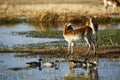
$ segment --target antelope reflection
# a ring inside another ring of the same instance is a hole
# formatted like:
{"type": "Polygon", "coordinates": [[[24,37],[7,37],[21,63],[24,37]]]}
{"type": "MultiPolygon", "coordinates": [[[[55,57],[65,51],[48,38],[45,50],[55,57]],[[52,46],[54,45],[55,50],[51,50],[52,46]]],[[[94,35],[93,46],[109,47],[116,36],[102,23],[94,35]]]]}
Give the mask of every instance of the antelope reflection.
{"type": "Polygon", "coordinates": [[[73,79],[79,80],[80,78],[81,80],[84,79],[97,80],[98,80],[98,75],[97,66],[95,67],[81,67],[83,66],[76,67],[72,67],[69,61],[68,64],[68,70],[66,74],[65,73],[65,77],[64,80],[73,79]]]}

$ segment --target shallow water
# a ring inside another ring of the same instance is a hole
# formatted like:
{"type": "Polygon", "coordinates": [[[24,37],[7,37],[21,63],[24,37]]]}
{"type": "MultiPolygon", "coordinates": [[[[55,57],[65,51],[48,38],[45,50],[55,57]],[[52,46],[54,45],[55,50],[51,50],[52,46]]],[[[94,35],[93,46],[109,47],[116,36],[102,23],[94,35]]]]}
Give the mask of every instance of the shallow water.
{"type": "Polygon", "coordinates": [[[22,32],[27,31],[35,31],[36,29],[36,28],[27,24],[19,24],[11,27],[7,26],[1,26],[0,29],[0,46],[5,46],[9,47],[14,46],[24,45],[31,44],[42,43],[55,41],[59,41],[61,39],[53,38],[40,38],[26,37],[25,35],[21,35],[13,34],[13,32],[19,32],[24,31],[22,32]]]}
{"type": "MultiPolygon", "coordinates": [[[[87,77],[87,76],[90,71],[89,69],[84,69],[80,67],[81,68],[75,68],[74,71],[70,69],[69,70],[69,66],[68,61],[60,62],[58,71],[54,68],[37,67],[27,67],[26,63],[32,61],[38,61],[38,59],[39,57],[43,59],[48,61],[61,60],[61,58],[54,58],[56,57],[46,58],[46,57],[42,55],[26,57],[15,57],[16,54],[14,53],[0,53],[0,80],[69,80],[65,78],[69,78],[71,75],[72,73],[73,80],[77,80],[76,77],[78,77],[82,79],[84,77],[96,79],[94,80],[120,80],[120,59],[106,59],[102,58],[98,59],[98,67],[91,71],[89,77],[87,77]],[[42,68],[42,70],[40,69],[42,68]],[[82,75],[82,78],[81,77],[82,75]]],[[[38,31],[44,30],[48,30],[46,29],[53,30],[61,30],[64,28],[62,27],[57,27],[58,25],[54,27],[42,27],[38,28],[35,26],[26,24],[22,23],[24,24],[18,24],[13,26],[9,26],[5,25],[6,26],[0,26],[0,46],[5,46],[7,47],[23,45],[41,43],[47,42],[58,41],[62,39],[52,38],[39,38],[27,37],[24,35],[13,34],[13,32],[19,32],[24,31],[22,32],[29,31],[33,31],[40,30],[38,31]]],[[[120,24],[118,25],[107,25],[107,28],[106,25],[100,25],[100,30],[109,29],[120,29],[120,24]]],[[[85,80],[84,78],[83,80],[85,80]]]]}
{"type": "MultiPolygon", "coordinates": [[[[62,80],[66,78],[64,77],[69,77],[69,74],[68,73],[70,72],[69,68],[68,61],[60,62],[59,64],[59,68],[57,70],[54,68],[42,67],[42,68],[40,71],[38,67],[27,67],[26,63],[29,62],[34,61],[38,61],[39,56],[27,57],[28,58],[22,57],[17,57],[13,56],[16,54],[10,53],[1,53],[0,56],[0,80],[62,80]],[[17,69],[15,71],[15,68],[19,68],[17,69]]],[[[120,78],[120,66],[119,68],[120,64],[120,59],[107,59],[102,58],[98,59],[98,65],[96,70],[92,71],[91,75],[95,77],[91,77],[94,78],[96,80],[119,80],[120,78]]],[[[89,71],[80,67],[78,68],[74,68],[74,72],[71,71],[71,73],[74,77],[75,80],[76,76],[75,78],[76,75],[82,76],[85,75],[83,76],[87,75],[88,72],[89,71]]],[[[45,57],[41,55],[40,58],[41,58],[47,61],[61,60],[63,59],[57,58],[43,58],[45,57]]]]}
{"type": "MultiPolygon", "coordinates": [[[[21,32],[30,31],[34,31],[38,30],[36,31],[40,30],[38,31],[47,30],[63,30],[63,27],[59,25],[52,25],[48,24],[50,25],[44,25],[43,27],[42,23],[40,26],[40,24],[36,25],[31,25],[24,23],[23,24],[9,25],[4,25],[0,26],[0,46],[8,47],[15,46],[25,45],[32,44],[42,43],[55,41],[59,41],[62,39],[54,38],[39,38],[27,37],[24,35],[12,34],[15,32],[21,32]]],[[[101,25],[99,26],[99,30],[112,29],[120,29],[120,24],[116,25],[106,24],[108,25],[101,25]]]]}
{"type": "Polygon", "coordinates": [[[99,30],[112,29],[120,29],[120,24],[116,24],[110,25],[112,24],[107,24],[105,25],[99,25],[99,30]]]}

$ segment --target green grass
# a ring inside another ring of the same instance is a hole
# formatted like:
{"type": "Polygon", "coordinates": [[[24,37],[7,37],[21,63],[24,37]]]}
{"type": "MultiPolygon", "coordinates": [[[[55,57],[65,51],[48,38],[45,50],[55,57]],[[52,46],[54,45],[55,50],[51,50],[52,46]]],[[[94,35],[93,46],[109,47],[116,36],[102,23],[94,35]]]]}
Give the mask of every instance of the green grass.
{"type": "Polygon", "coordinates": [[[102,30],[98,32],[98,44],[101,45],[120,45],[120,30],[102,30]]]}
{"type": "MultiPolygon", "coordinates": [[[[120,45],[120,30],[99,30],[98,33],[98,44],[101,45],[120,45]]],[[[50,31],[36,31],[24,32],[20,32],[17,34],[22,35],[26,35],[28,37],[41,37],[42,39],[42,37],[46,38],[44,37],[51,38],[63,38],[63,31],[52,31],[48,30],[50,31]]]]}
{"type": "MultiPolygon", "coordinates": [[[[66,41],[59,41],[59,42],[43,43],[36,44],[32,44],[21,46],[14,46],[9,48],[3,47],[5,46],[1,47],[0,48],[0,52],[12,52],[27,53],[32,53],[39,54],[39,53],[43,54],[47,55],[46,54],[56,56],[54,55],[59,56],[61,55],[59,54],[62,49],[63,53],[65,52],[64,49],[66,46],[67,48],[67,43],[64,42],[66,41]]],[[[99,31],[98,32],[98,45],[101,46],[105,45],[106,46],[119,46],[120,44],[120,30],[101,30],[99,31]]],[[[49,38],[47,37],[53,38],[57,38],[64,39],[62,34],[64,33],[61,31],[29,31],[27,32],[20,32],[17,34],[21,35],[25,35],[31,37],[42,37],[49,38]]],[[[26,55],[21,55],[23,56],[27,56],[31,54],[24,54],[26,55]]],[[[78,45],[80,44],[75,44],[78,45]]]]}
{"type": "Polygon", "coordinates": [[[110,23],[115,23],[113,24],[120,23],[120,18],[116,18],[114,17],[110,19],[109,22],[110,23]]]}
{"type": "Polygon", "coordinates": [[[8,16],[0,18],[0,22],[1,26],[3,24],[10,24],[23,23],[24,22],[25,23],[26,22],[27,24],[28,20],[26,19],[21,19],[14,17],[6,17],[8,16]]]}
{"type": "Polygon", "coordinates": [[[54,31],[49,30],[45,31],[36,31],[24,32],[20,32],[17,34],[22,35],[26,35],[26,37],[33,37],[46,38],[44,37],[51,38],[63,38],[63,34],[62,31],[54,31]]]}

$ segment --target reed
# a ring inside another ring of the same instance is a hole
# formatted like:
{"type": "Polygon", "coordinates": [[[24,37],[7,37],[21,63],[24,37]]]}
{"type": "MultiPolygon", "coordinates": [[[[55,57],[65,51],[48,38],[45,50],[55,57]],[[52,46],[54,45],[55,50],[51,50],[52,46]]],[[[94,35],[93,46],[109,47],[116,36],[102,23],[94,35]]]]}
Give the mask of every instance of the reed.
{"type": "Polygon", "coordinates": [[[47,1],[46,3],[44,3],[40,0],[37,0],[36,2],[38,1],[38,4],[35,4],[34,2],[30,4],[29,1],[25,1],[25,3],[24,2],[24,1],[19,3],[18,4],[16,0],[14,3],[13,0],[5,0],[0,6],[0,21],[1,23],[14,22],[18,22],[20,20],[27,22],[54,22],[52,23],[59,22],[64,22],[68,21],[77,22],[81,22],[83,18],[84,19],[85,19],[84,16],[91,16],[98,15],[98,19],[99,17],[101,21],[107,18],[112,15],[114,15],[119,18],[120,14],[120,10],[118,9],[115,14],[110,13],[105,10],[104,9],[102,2],[103,1],[97,1],[93,0],[89,1],[90,0],[84,0],[86,1],[80,0],[81,1],[76,0],[76,2],[70,2],[73,0],[67,1],[69,0],[64,0],[66,1],[62,3],[60,0],[56,3],[52,3],[53,0],[48,5],[47,1]],[[27,2],[29,3],[26,4],[26,2],[27,2]],[[77,3],[78,2],[80,3],[77,3]]]}
{"type": "Polygon", "coordinates": [[[3,0],[5,1],[0,1],[0,4],[6,3],[9,4],[32,4],[45,3],[73,3],[86,2],[92,2],[90,1],[95,2],[101,2],[98,0],[34,0],[36,1],[32,0],[3,0]]]}

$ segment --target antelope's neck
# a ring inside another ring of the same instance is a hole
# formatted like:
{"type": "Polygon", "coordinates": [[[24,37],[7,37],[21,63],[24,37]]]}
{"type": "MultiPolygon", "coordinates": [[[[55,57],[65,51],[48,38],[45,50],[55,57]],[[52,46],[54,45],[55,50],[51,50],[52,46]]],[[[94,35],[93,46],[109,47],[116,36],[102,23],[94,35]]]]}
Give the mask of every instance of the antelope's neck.
{"type": "Polygon", "coordinates": [[[86,23],[86,25],[91,27],[93,34],[96,34],[94,24],[92,21],[91,17],[86,23]]]}
{"type": "Polygon", "coordinates": [[[67,30],[67,26],[65,25],[64,27],[63,34],[65,34],[67,30]]]}
{"type": "Polygon", "coordinates": [[[93,34],[96,34],[95,29],[94,22],[93,24],[92,19],[90,19],[90,25],[89,25],[92,29],[93,34]]]}
{"type": "Polygon", "coordinates": [[[93,24],[92,22],[90,25],[91,29],[92,27],[93,34],[96,34],[94,25],[93,24]]]}

